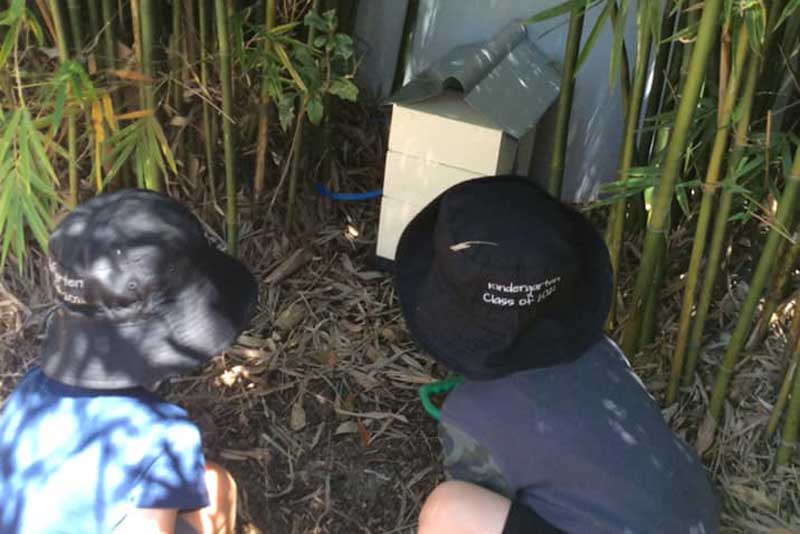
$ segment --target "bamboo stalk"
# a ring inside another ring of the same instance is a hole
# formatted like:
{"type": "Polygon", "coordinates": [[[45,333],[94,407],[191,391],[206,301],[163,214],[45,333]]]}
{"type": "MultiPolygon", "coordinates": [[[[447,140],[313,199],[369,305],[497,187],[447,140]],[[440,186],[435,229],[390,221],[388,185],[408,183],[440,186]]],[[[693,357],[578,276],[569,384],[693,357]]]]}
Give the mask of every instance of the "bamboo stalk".
{"type": "MultiPolygon", "coordinates": [[[[298,179],[301,157],[304,123],[307,110],[307,96],[304,96],[298,114],[294,140],[293,142],[294,150],[291,162],[291,168],[289,177],[287,207],[286,222],[287,231],[291,229],[298,179]]],[[[310,27],[308,32],[307,43],[310,45],[314,40],[316,33],[314,28],[310,27]]],[[[313,0],[311,8],[311,12],[316,12],[318,8],[319,0],[313,0]]]]}
{"type": "MultiPolygon", "coordinates": [[[[739,318],[718,371],[711,398],[710,411],[712,417],[717,421],[724,405],[728,385],[738,358],[740,351],[743,346],[764,287],[773,268],[777,248],[783,238],[778,228],[785,228],[795,208],[800,190],[800,144],[795,154],[794,161],[779,203],[775,219],[775,226],[771,228],[750,285],[750,289],[740,312],[739,318]]],[[[794,401],[792,406],[796,405],[794,416],[800,416],[800,401],[794,401]]],[[[800,382],[796,383],[800,389],[800,382]]],[[[794,408],[790,407],[790,413],[794,408]]]]}
{"type": "MultiPolygon", "coordinates": [[[[657,45],[656,59],[654,64],[651,91],[647,98],[646,118],[654,117],[659,113],[662,107],[664,91],[667,80],[667,71],[672,51],[677,49],[673,41],[657,45]]],[[[670,0],[664,5],[661,36],[669,35],[674,29],[678,18],[675,0],[670,0]]],[[[638,149],[638,155],[639,161],[645,162],[650,160],[651,156],[653,143],[656,139],[656,129],[652,127],[649,131],[642,132],[638,149]]]]}
{"type": "Polygon", "coordinates": [[[178,81],[172,80],[170,88],[170,102],[175,112],[179,114],[182,98],[182,88],[181,83],[185,77],[182,74],[182,45],[183,41],[182,30],[182,11],[181,0],[172,0],[172,33],[170,37],[169,53],[172,76],[178,76],[178,81]]]}
{"type": "Polygon", "coordinates": [[[103,31],[103,39],[105,55],[105,64],[107,68],[112,69],[114,68],[115,61],[114,42],[114,34],[112,21],[114,16],[112,9],[112,0],[102,0],[102,15],[104,24],[103,31]]]}
{"type": "Polygon", "coordinates": [[[286,226],[288,232],[291,228],[294,205],[296,199],[297,179],[301,158],[301,148],[307,107],[304,103],[301,107],[297,118],[292,143],[292,153],[288,192],[287,207],[286,226]]]}
{"type": "Polygon", "coordinates": [[[796,448],[798,432],[798,427],[800,427],[800,372],[796,371],[797,363],[800,359],[800,336],[798,336],[794,349],[793,364],[790,368],[795,367],[791,400],[787,414],[782,435],[781,444],[777,456],[777,465],[786,465],[791,458],[796,448]]]}
{"type": "MultiPolygon", "coordinates": [[[[630,68],[627,47],[623,37],[622,43],[620,73],[620,90],[623,109],[623,114],[627,113],[630,106],[629,102],[631,91],[630,68]]],[[[617,19],[619,15],[619,9],[616,0],[614,0],[611,6],[610,17],[612,22],[612,26],[618,26],[617,19]]],[[[627,122],[627,118],[624,114],[623,119],[623,123],[627,122]]]]}
{"type": "MultiPolygon", "coordinates": [[[[70,113],[67,117],[68,168],[69,188],[67,203],[68,208],[74,208],[77,204],[79,180],[78,180],[77,157],[77,130],[76,117],[70,113]]],[[[63,64],[69,61],[69,56],[62,18],[58,0],[48,0],[49,6],[55,29],[60,62],[63,64]]]]}
{"type": "Polygon", "coordinates": [[[787,370],[776,402],[771,414],[765,433],[767,438],[771,437],[776,430],[782,414],[788,400],[797,366],[800,361],[800,293],[798,293],[794,302],[794,315],[790,331],[790,340],[787,351],[790,358],[790,364],[787,370]]]}
{"type": "Polygon", "coordinates": [[[561,86],[558,103],[554,135],[554,143],[552,152],[548,190],[555,198],[560,199],[562,187],[565,161],[565,157],[576,75],[576,68],[580,50],[580,45],[584,22],[584,6],[581,5],[572,9],[570,16],[562,70],[561,86]]]}
{"type": "MultiPolygon", "coordinates": [[[[707,265],[703,280],[687,347],[686,366],[683,376],[684,385],[691,384],[700,349],[705,323],[713,295],[715,282],[721,263],[725,235],[733,198],[733,193],[729,190],[723,190],[718,205],[708,252],[707,265]]],[[[755,54],[750,54],[747,76],[742,96],[739,102],[741,116],[737,124],[733,151],[729,158],[728,169],[728,178],[732,180],[746,145],[755,92],[760,70],[760,58],[755,54]]]]}
{"type": "MultiPolygon", "coordinates": [[[[649,10],[643,10],[637,20],[638,29],[636,59],[634,70],[634,79],[625,114],[625,125],[622,149],[617,179],[625,182],[629,170],[634,162],[634,158],[636,146],[636,133],[638,128],[641,108],[647,76],[652,40],[648,27],[649,10]]],[[[612,277],[613,295],[617,295],[619,265],[625,224],[626,209],[628,201],[627,197],[622,197],[612,207],[606,232],[606,241],[609,250],[613,272],[612,277]]],[[[614,310],[609,313],[609,318],[613,317],[614,310]]]]}
{"type": "MultiPolygon", "coordinates": [[[[788,401],[794,380],[797,364],[797,358],[793,358],[785,374],[778,396],[777,400],[774,406],[764,435],[769,438],[775,433],[781,417],[788,401]]],[[[795,354],[796,356],[800,351],[796,351],[795,354]]]]}
{"type": "MultiPolygon", "coordinates": [[[[141,26],[139,21],[140,15],[140,7],[139,0],[130,0],[131,25],[131,29],[133,37],[133,48],[138,65],[141,67],[143,59],[142,58],[142,49],[141,26]]],[[[145,107],[144,100],[144,93],[142,88],[140,88],[140,93],[141,107],[145,107]]]]}
{"type": "Polygon", "coordinates": [[[659,305],[659,297],[666,273],[668,261],[667,246],[666,238],[661,244],[653,283],[648,294],[641,331],[639,342],[639,347],[644,347],[652,343],[655,337],[655,333],[657,321],[657,312],[659,305]]]}
{"type": "Polygon", "coordinates": [[[87,0],[89,12],[89,17],[91,29],[91,35],[93,39],[100,34],[101,28],[99,12],[98,7],[98,0],[87,0]]]}
{"type": "MultiPolygon", "coordinates": [[[[106,69],[110,70],[116,68],[116,59],[114,35],[115,31],[115,25],[113,22],[115,18],[121,18],[120,12],[114,12],[113,0],[102,0],[101,4],[102,20],[102,29],[104,56],[102,59],[102,63],[106,69]]],[[[132,173],[129,165],[125,165],[121,171],[121,178],[126,187],[134,187],[135,183],[135,178],[132,173]]],[[[112,92],[111,97],[112,105],[115,110],[121,110],[125,99],[125,94],[120,95],[112,92]]]]}
{"type": "MultiPolygon", "coordinates": [[[[215,177],[213,153],[213,139],[212,135],[210,107],[206,99],[202,100],[202,117],[203,143],[205,151],[208,180],[212,198],[216,197],[215,182],[215,177]]],[[[198,0],[198,7],[199,34],[200,46],[200,78],[202,87],[207,89],[209,80],[208,65],[207,33],[208,35],[206,8],[207,0],[198,0]]]]}
{"type": "MultiPolygon", "coordinates": [[[[183,32],[184,38],[184,43],[183,45],[188,64],[193,65],[197,63],[198,54],[197,51],[197,36],[195,23],[196,19],[195,10],[195,2],[189,1],[184,2],[185,11],[184,13],[185,31],[183,32]]],[[[185,76],[184,81],[190,78],[190,69],[184,68],[183,73],[185,76]]]]}
{"type": "Polygon", "coordinates": [[[70,22],[70,28],[73,39],[74,49],[75,47],[75,53],[79,55],[81,53],[83,45],[83,38],[80,0],[67,0],[67,4],[70,22]]]}
{"type": "MultiPolygon", "coordinates": [[[[728,143],[731,116],[740,85],[742,72],[748,51],[748,36],[746,26],[743,24],[739,36],[739,43],[726,86],[726,92],[718,103],[717,128],[705,178],[700,210],[694,236],[684,292],[675,351],[673,355],[671,374],[666,396],[666,404],[671,404],[677,396],[678,384],[683,371],[683,365],[690,329],[691,316],[694,303],[702,259],[705,249],[709,224],[719,185],[720,172],[728,143]]],[[[693,377],[695,361],[691,361],[687,367],[687,379],[683,383],[688,385],[693,377]]],[[[722,46],[729,46],[730,42],[723,33],[722,46]]]]}
{"type": "MultiPolygon", "coordinates": [[[[778,92],[782,78],[779,74],[780,69],[783,65],[783,61],[768,61],[764,63],[760,89],[755,105],[755,113],[757,117],[763,116],[774,102],[778,92]]],[[[782,32],[778,29],[777,31],[765,31],[764,41],[761,53],[767,58],[779,58],[780,54],[778,51],[779,43],[782,32]]],[[[786,0],[772,0],[768,5],[768,18],[765,28],[774,28],[786,4],[786,0]]],[[[784,22],[783,30],[788,27],[784,22]]]]}
{"type": "MultiPolygon", "coordinates": [[[[152,0],[139,0],[139,17],[141,36],[141,63],[143,72],[148,78],[154,79],[153,56],[154,37],[153,18],[153,9],[152,0]]],[[[152,181],[147,185],[156,191],[161,191],[163,186],[157,163],[149,153],[145,153],[142,164],[144,168],[144,175],[152,181]]],[[[152,82],[142,83],[142,98],[145,108],[155,114],[156,108],[155,88],[152,82]]]]}
{"type": "MultiPolygon", "coordinates": [[[[266,154],[268,146],[269,134],[269,113],[270,97],[267,90],[267,76],[265,74],[262,80],[262,92],[261,96],[262,100],[259,110],[258,137],[256,153],[254,180],[254,195],[256,199],[260,198],[264,188],[266,169],[266,154]]],[[[267,0],[265,12],[265,31],[269,32],[274,28],[276,16],[276,7],[275,0],[267,0]]],[[[265,46],[265,54],[272,54],[272,49],[271,43],[267,42],[265,46]]]]}
{"type": "Polygon", "coordinates": [[[791,277],[794,266],[800,256],[800,229],[793,235],[794,243],[784,253],[769,291],[766,298],[761,315],[747,343],[746,348],[750,349],[754,347],[763,340],[770,325],[772,316],[776,311],[785,292],[787,284],[791,277]]]}
{"type": "MultiPolygon", "coordinates": [[[[139,4],[140,10],[139,15],[141,42],[141,63],[143,74],[151,78],[154,78],[153,59],[153,53],[154,33],[152,11],[152,0],[139,0],[139,4]]],[[[147,108],[155,113],[155,95],[153,86],[150,84],[144,84],[144,101],[147,108]]]]}
{"type": "MultiPolygon", "coordinates": [[[[665,238],[661,244],[660,253],[654,278],[654,282],[650,289],[645,309],[639,344],[639,346],[644,347],[651,343],[655,336],[656,319],[659,300],[659,294],[661,290],[666,272],[669,259],[667,252],[668,245],[665,238]]],[[[670,129],[666,126],[659,129],[656,139],[657,151],[662,151],[668,142],[670,129]]]]}
{"type": "Polygon", "coordinates": [[[226,220],[227,240],[228,248],[235,255],[237,247],[237,212],[236,183],[233,152],[232,115],[231,62],[227,11],[225,0],[215,0],[216,23],[220,61],[220,82],[222,86],[223,110],[223,131],[224,153],[226,180],[226,220]]]}
{"type": "Polygon", "coordinates": [[[640,269],[636,280],[630,316],[624,330],[622,347],[625,352],[632,355],[636,352],[641,326],[641,315],[649,287],[653,280],[660,241],[665,237],[667,217],[671,208],[675,183],[680,169],[682,157],[687,141],[687,135],[697,103],[704,78],[709,55],[718,33],[718,20],[721,9],[722,0],[705,0],[697,38],[692,54],[691,66],[678,108],[674,126],[668,147],[647,230],[640,269]]]}

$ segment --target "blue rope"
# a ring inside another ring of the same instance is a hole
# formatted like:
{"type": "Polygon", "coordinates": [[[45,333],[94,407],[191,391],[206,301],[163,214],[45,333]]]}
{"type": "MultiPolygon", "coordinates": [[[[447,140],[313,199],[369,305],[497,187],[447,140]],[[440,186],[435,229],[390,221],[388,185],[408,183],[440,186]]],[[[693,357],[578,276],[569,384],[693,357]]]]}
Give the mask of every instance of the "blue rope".
{"type": "Polygon", "coordinates": [[[362,193],[339,193],[333,192],[322,183],[318,182],[316,184],[316,189],[319,194],[330,199],[338,201],[360,201],[373,199],[382,197],[383,189],[379,189],[362,193]]]}

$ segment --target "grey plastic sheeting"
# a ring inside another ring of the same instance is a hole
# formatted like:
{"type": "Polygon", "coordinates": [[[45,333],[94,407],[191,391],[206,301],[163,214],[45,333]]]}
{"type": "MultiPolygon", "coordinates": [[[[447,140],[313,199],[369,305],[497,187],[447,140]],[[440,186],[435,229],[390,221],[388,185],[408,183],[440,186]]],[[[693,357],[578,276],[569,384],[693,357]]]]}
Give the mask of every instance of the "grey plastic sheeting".
{"type": "MultiPolygon", "coordinates": [[[[618,89],[610,90],[608,74],[612,35],[610,27],[606,25],[576,80],[572,113],[568,135],[563,200],[581,202],[595,198],[601,183],[615,179],[620,155],[623,130],[622,109],[618,89]]],[[[454,48],[488,39],[514,20],[520,20],[559,4],[561,0],[419,0],[417,23],[410,53],[411,61],[405,77],[406,81],[419,74],[454,48]]],[[[357,21],[358,43],[366,55],[359,78],[374,97],[388,98],[401,35],[396,31],[403,25],[403,15],[398,13],[407,0],[369,0],[361,3],[357,21]]],[[[568,15],[527,27],[528,39],[556,65],[562,61],[566,40],[568,15]]],[[[538,124],[531,175],[544,181],[548,175],[556,106],[552,106],[538,124]]],[[[592,9],[586,15],[583,36],[584,44],[600,12],[600,6],[592,9]]],[[[626,42],[635,42],[636,32],[635,15],[630,13],[626,30],[626,42]]]]}
{"type": "Polygon", "coordinates": [[[527,40],[525,27],[519,23],[511,23],[488,41],[455,48],[443,58],[435,62],[396,92],[390,100],[397,103],[413,103],[435,96],[454,86],[463,92],[465,101],[504,131],[518,139],[533,129],[540,118],[558,97],[560,77],[559,72],[549,65],[550,61],[527,40]]]}

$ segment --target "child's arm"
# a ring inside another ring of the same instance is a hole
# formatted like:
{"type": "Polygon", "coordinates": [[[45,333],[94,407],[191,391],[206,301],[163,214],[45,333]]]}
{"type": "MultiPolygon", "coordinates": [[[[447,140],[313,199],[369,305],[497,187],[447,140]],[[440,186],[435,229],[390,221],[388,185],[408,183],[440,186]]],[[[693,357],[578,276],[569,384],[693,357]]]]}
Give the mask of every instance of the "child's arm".
{"type": "Polygon", "coordinates": [[[511,487],[502,470],[488,449],[471,436],[454,425],[440,422],[439,431],[443,446],[444,460],[444,469],[448,479],[471,483],[498,494],[511,501],[511,506],[507,520],[509,527],[502,532],[514,533],[521,532],[540,534],[563,534],[562,530],[552,525],[528,505],[517,499],[518,491],[511,487]]]}

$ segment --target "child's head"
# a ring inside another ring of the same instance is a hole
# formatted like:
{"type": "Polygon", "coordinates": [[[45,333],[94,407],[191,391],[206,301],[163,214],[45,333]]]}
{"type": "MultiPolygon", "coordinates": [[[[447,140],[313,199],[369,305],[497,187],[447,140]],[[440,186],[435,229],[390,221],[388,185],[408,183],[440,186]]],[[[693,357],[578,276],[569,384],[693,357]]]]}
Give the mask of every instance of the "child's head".
{"type": "Polygon", "coordinates": [[[413,336],[426,351],[455,371],[474,379],[492,379],[525,369],[550,366],[575,360],[599,337],[611,303],[611,268],[606,245],[585,217],[561,204],[526,178],[500,176],[471,180],[450,188],[415,217],[402,234],[396,254],[397,287],[403,313],[413,336]]]}
{"type": "Polygon", "coordinates": [[[48,321],[41,361],[44,372],[52,378],[71,385],[99,389],[113,389],[152,384],[164,378],[190,371],[227,347],[247,325],[255,309],[257,290],[255,279],[245,266],[210,244],[199,221],[185,207],[164,195],[144,190],[125,190],[99,196],[78,207],[62,220],[51,236],[49,266],[58,304],[48,321]]]}

